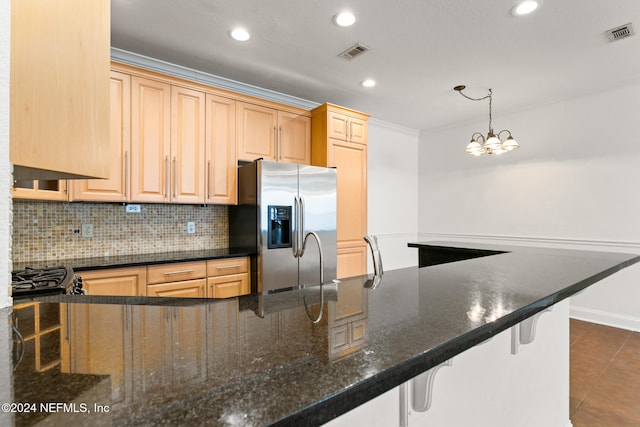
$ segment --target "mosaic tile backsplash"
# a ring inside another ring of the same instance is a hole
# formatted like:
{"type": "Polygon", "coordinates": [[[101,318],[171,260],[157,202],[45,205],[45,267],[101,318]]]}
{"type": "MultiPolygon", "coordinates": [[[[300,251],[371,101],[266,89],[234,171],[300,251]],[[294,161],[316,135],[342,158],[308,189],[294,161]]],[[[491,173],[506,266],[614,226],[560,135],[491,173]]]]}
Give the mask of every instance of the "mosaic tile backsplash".
{"type": "Polygon", "coordinates": [[[228,208],[224,206],[141,204],[141,213],[126,213],[124,206],[118,204],[98,203],[64,203],[40,201],[13,200],[13,229],[12,254],[13,262],[24,262],[72,258],[166,252],[174,251],[224,248],[228,246],[228,208]],[[93,224],[93,237],[81,237],[82,224],[93,224]],[[194,222],[196,227],[195,234],[187,234],[187,222],[194,222]]]}

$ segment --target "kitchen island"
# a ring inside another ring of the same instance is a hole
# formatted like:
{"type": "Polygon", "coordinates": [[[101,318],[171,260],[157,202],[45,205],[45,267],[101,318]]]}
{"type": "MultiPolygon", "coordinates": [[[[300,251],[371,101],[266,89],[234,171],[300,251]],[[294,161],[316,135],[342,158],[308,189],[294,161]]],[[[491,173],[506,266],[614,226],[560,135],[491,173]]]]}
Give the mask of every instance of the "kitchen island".
{"type": "MultiPolygon", "coordinates": [[[[86,404],[88,411],[26,412],[9,414],[17,425],[47,418],[76,425],[135,425],[180,424],[238,426],[289,425],[317,425],[325,423],[373,399],[386,395],[420,374],[473,350],[500,342],[501,336],[551,307],[609,275],[640,260],[638,256],[629,254],[518,247],[477,247],[443,242],[416,244],[417,249],[429,251],[430,246],[492,251],[482,256],[386,272],[379,287],[367,288],[367,276],[345,279],[336,286],[325,286],[322,305],[319,287],[220,300],[125,297],[58,296],[20,302],[23,307],[14,306],[14,314],[25,308],[40,314],[39,324],[48,323],[59,332],[59,341],[39,339],[32,344],[40,347],[31,353],[29,338],[13,376],[14,402],[30,403],[55,402],[86,404]],[[45,370],[36,358],[58,352],[58,361],[45,370]],[[24,392],[36,379],[40,385],[36,392],[24,392]],[[316,324],[319,311],[322,306],[322,317],[316,324]],[[77,394],[71,393],[77,382],[77,394]]],[[[568,311],[555,310],[554,322],[565,323],[563,331],[568,331],[568,311]]],[[[30,326],[19,320],[16,328],[27,338],[30,326]]],[[[513,358],[518,358],[519,347],[527,340],[512,344],[513,358]]],[[[526,349],[522,355],[531,358],[534,350],[526,349]]]]}

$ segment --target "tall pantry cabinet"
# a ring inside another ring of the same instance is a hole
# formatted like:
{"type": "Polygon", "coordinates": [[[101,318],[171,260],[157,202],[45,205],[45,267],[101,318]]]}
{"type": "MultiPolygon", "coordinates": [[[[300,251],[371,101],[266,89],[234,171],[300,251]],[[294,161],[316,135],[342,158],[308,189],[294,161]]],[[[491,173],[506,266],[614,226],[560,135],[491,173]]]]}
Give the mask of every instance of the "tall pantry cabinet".
{"type": "Polygon", "coordinates": [[[367,232],[367,123],[369,115],[331,104],[323,104],[312,111],[312,164],[318,166],[335,167],[337,171],[337,271],[338,279],[367,273],[367,247],[363,239],[367,232]]]}

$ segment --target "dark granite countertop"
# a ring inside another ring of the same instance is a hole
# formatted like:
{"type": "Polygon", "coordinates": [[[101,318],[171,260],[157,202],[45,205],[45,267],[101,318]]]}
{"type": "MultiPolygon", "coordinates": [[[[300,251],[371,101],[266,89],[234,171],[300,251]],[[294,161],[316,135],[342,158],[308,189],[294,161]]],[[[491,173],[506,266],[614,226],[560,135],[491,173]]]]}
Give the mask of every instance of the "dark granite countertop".
{"type": "Polygon", "coordinates": [[[218,249],[210,249],[153,253],[93,257],[47,260],[32,262],[22,262],[13,264],[13,270],[20,270],[26,267],[37,268],[59,266],[71,267],[77,272],[107,268],[126,267],[187,261],[194,261],[234,257],[248,256],[253,253],[245,250],[234,250],[226,248],[220,248],[218,249]]]}
{"type": "MultiPolygon", "coordinates": [[[[218,425],[223,426],[320,425],[489,338],[619,270],[640,261],[634,254],[483,245],[479,246],[443,242],[415,244],[421,250],[445,246],[476,250],[488,249],[498,254],[419,268],[408,268],[385,272],[381,285],[374,290],[364,287],[367,276],[345,279],[336,287],[326,287],[323,318],[318,324],[311,323],[303,304],[306,296],[314,316],[319,311],[319,291],[317,287],[268,295],[251,295],[223,300],[184,300],[153,298],[57,296],[38,299],[41,313],[59,313],[61,326],[72,341],[63,343],[60,381],[75,382],[78,374],[111,376],[111,394],[94,403],[111,406],[109,414],[74,414],[73,424],[95,424],[99,415],[115,425],[218,425]],[[487,311],[481,318],[466,313],[478,305],[487,311]],[[338,337],[351,337],[341,342],[338,337]]],[[[41,400],[60,401],[56,387],[41,389],[41,400]]],[[[19,389],[30,377],[14,372],[14,389],[19,389]]]]}

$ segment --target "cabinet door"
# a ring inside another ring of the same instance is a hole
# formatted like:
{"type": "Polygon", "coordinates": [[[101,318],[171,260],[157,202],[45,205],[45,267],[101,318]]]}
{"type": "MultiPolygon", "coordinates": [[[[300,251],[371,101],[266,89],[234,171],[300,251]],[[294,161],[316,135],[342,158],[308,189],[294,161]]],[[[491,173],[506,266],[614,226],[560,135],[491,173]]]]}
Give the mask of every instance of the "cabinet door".
{"type": "Polygon", "coordinates": [[[349,118],[349,141],[353,143],[367,144],[368,140],[368,130],[367,121],[355,118],[349,118]]]}
{"type": "Polygon", "coordinates": [[[204,203],[205,195],[205,175],[204,171],[205,151],[205,93],[177,86],[171,86],[171,93],[171,191],[170,200],[175,203],[204,203]]]}
{"type": "Polygon", "coordinates": [[[237,274],[214,277],[209,277],[207,280],[207,297],[212,298],[226,298],[250,294],[250,282],[248,273],[240,273],[242,274],[237,274]]]}
{"type": "Polygon", "coordinates": [[[237,177],[236,128],[236,101],[206,93],[206,114],[205,137],[206,145],[205,149],[206,155],[206,196],[205,203],[220,204],[237,204],[237,189],[236,185],[237,177]]]}
{"type": "Polygon", "coordinates": [[[11,18],[11,60],[3,60],[2,75],[11,86],[9,128],[3,122],[3,130],[10,131],[10,142],[3,137],[2,144],[9,146],[10,161],[15,165],[14,176],[20,177],[21,166],[76,175],[106,178],[108,174],[109,114],[110,2],[105,0],[94,1],[74,0],[21,0],[3,3],[2,26],[6,28],[11,18]]]}
{"type": "Polygon", "coordinates": [[[327,133],[327,137],[339,140],[345,141],[348,139],[349,129],[349,116],[332,111],[328,111],[327,133]]]}
{"type": "Polygon", "coordinates": [[[205,291],[206,279],[196,279],[198,280],[193,280],[177,282],[172,282],[160,284],[150,285],[147,286],[147,296],[185,298],[205,298],[205,291]]]}
{"type": "Polygon", "coordinates": [[[347,141],[355,143],[366,144],[368,139],[367,128],[367,121],[332,111],[328,111],[328,137],[344,141],[347,141]]]}
{"type": "Polygon", "coordinates": [[[266,107],[241,102],[237,102],[237,116],[238,124],[237,129],[238,135],[238,160],[252,161],[261,157],[267,160],[276,160],[275,143],[277,119],[277,110],[266,107]]]}
{"type": "Polygon", "coordinates": [[[170,170],[170,124],[171,94],[170,85],[147,79],[134,76],[131,82],[132,87],[131,136],[131,201],[138,202],[169,202],[170,170]]]}
{"type": "Polygon", "coordinates": [[[70,199],[80,201],[96,201],[119,202],[127,201],[129,194],[129,165],[131,130],[131,76],[111,70],[110,83],[110,140],[109,163],[109,178],[100,180],[73,180],[70,199]]]}
{"type": "Polygon", "coordinates": [[[84,288],[88,295],[134,296],[142,296],[146,295],[146,267],[132,267],[130,268],[119,268],[81,272],[79,274],[82,278],[84,288]]]}
{"type": "Polygon", "coordinates": [[[362,245],[362,239],[367,233],[367,145],[355,144],[330,139],[329,156],[328,162],[330,167],[337,167],[337,241],[354,246],[362,245]]]}
{"type": "Polygon", "coordinates": [[[278,113],[278,130],[279,134],[278,155],[278,161],[309,165],[311,161],[311,118],[297,114],[280,111],[278,113]]]}

